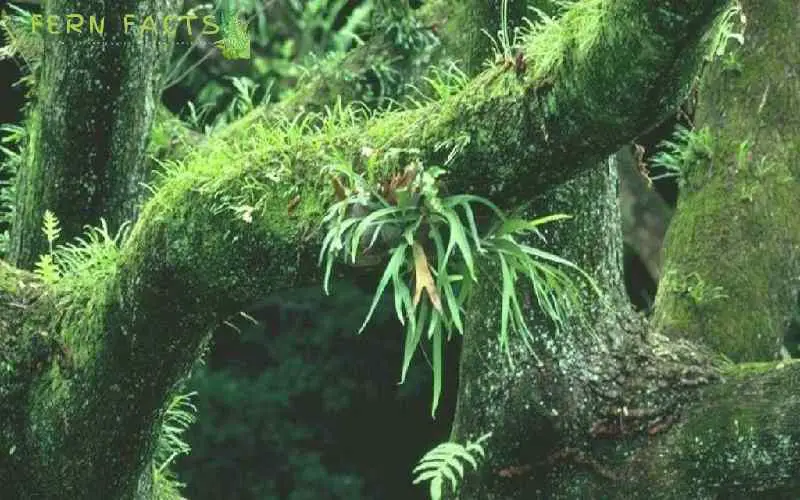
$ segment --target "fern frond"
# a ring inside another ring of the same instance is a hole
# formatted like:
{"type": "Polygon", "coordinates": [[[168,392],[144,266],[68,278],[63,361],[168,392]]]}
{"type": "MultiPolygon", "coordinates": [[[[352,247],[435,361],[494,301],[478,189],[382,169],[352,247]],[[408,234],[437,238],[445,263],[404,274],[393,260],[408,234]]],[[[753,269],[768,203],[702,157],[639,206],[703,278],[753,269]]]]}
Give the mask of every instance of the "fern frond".
{"type": "Polygon", "coordinates": [[[198,393],[191,392],[186,394],[175,395],[170,401],[165,412],[156,446],[156,450],[152,465],[154,489],[156,490],[155,497],[173,500],[184,500],[179,490],[184,486],[169,469],[176,458],[190,452],[190,445],[184,440],[183,435],[188,428],[196,419],[197,409],[190,400],[198,393]]]}
{"type": "Polygon", "coordinates": [[[422,457],[413,471],[416,476],[412,484],[418,484],[430,480],[429,491],[431,500],[440,500],[442,496],[442,488],[446,481],[450,482],[453,493],[455,493],[465,471],[463,463],[470,464],[475,471],[478,467],[478,461],[476,456],[485,457],[485,452],[482,443],[492,435],[488,433],[473,441],[467,441],[466,445],[452,442],[442,443],[428,452],[422,457]]]}
{"type": "Polygon", "coordinates": [[[50,254],[42,254],[39,258],[34,267],[34,272],[46,283],[52,285],[56,283],[60,277],[58,269],[53,260],[53,256],[50,254]]]}
{"type": "Polygon", "coordinates": [[[54,213],[48,209],[44,211],[43,222],[43,227],[42,229],[52,250],[52,244],[59,238],[61,231],[60,224],[54,213]]]}

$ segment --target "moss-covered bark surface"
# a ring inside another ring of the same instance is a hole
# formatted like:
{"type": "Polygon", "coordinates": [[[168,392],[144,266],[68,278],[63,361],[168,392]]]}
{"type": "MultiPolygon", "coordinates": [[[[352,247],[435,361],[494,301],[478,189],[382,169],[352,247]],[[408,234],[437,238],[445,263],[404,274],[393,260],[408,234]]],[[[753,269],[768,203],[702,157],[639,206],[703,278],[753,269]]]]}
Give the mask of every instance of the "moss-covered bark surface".
{"type": "Polygon", "coordinates": [[[26,164],[18,178],[15,222],[13,226],[11,250],[12,261],[27,269],[47,247],[40,230],[45,209],[56,212],[62,223],[64,237],[71,238],[81,234],[85,224],[97,224],[103,217],[115,228],[133,217],[142,199],[147,139],[158,103],[166,60],[172,46],[172,36],[160,29],[134,34],[132,26],[127,34],[122,22],[126,14],[134,16],[138,25],[144,16],[154,13],[177,15],[178,0],[128,0],[108,4],[102,1],[79,2],[62,0],[47,2],[45,13],[29,27],[44,37],[44,55],[36,91],[38,104],[29,126],[30,135],[26,164]],[[104,36],[90,32],[90,16],[104,21],[104,36]],[[82,15],[81,27],[76,27],[76,15],[82,15]],[[72,27],[67,34],[67,20],[72,27]]]}
{"type": "MultiPolygon", "coordinates": [[[[782,39],[797,23],[796,4],[776,2],[744,2],[748,28],[744,56],[737,57],[743,68],[731,75],[717,64],[704,77],[698,113],[698,126],[718,117],[712,161],[689,172],[689,192],[682,200],[669,245],[671,272],[705,270],[709,288],[722,279],[732,292],[724,301],[677,308],[674,301],[688,301],[687,288],[675,290],[675,275],[669,273],[662,286],[656,324],[650,326],[631,315],[620,301],[605,310],[588,299],[574,328],[559,333],[533,314],[542,343],[538,365],[520,344],[516,353],[522,361],[513,367],[502,362],[503,354],[494,337],[499,326],[486,320],[500,305],[491,289],[474,306],[471,336],[465,339],[454,437],[461,441],[492,430],[495,447],[490,446],[488,464],[477,477],[467,477],[458,499],[592,498],[795,498],[800,490],[797,479],[799,443],[793,416],[794,398],[785,396],[797,386],[796,364],[730,365],[714,352],[738,359],[774,359],[796,299],[798,217],[790,212],[798,199],[794,151],[797,79],[792,77],[796,47],[782,39]],[[750,148],[741,156],[741,139],[723,139],[730,129],[747,139],[750,148]],[[748,74],[762,83],[762,92],[751,84],[732,83],[748,74]],[[776,163],[758,160],[759,143],[776,163]],[[769,115],[764,89],[775,86],[768,95],[775,99],[769,115]],[[680,337],[703,341],[697,345],[683,342],[680,337]]],[[[611,209],[602,217],[602,200],[614,199],[615,193],[585,179],[547,193],[550,200],[557,200],[560,192],[569,194],[560,209],[579,217],[558,231],[557,249],[596,273],[602,270],[607,293],[618,292],[619,223],[611,209]]],[[[549,200],[551,210],[559,204],[549,200]]]]}
{"type": "Polygon", "coordinates": [[[668,233],[665,278],[659,290],[656,307],[658,326],[668,334],[700,340],[736,361],[763,361],[777,358],[796,305],[800,273],[800,217],[797,212],[800,195],[800,86],[796,68],[800,67],[800,42],[794,34],[800,18],[795,1],[749,1],[743,3],[746,23],[744,46],[730,42],[727,59],[715,61],[700,85],[696,127],[708,127],[708,153],[686,167],[687,186],[680,198],[677,214],[668,233]]]}

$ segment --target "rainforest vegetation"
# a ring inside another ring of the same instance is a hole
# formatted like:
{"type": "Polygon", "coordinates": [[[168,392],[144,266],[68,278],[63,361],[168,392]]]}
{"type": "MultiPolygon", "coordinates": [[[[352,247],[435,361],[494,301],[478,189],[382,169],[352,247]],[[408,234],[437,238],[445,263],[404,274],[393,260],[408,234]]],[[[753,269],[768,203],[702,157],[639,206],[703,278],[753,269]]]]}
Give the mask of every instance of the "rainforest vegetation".
{"type": "Polygon", "coordinates": [[[0,34],[0,499],[457,499],[463,500],[799,498],[800,490],[800,302],[800,8],[795,0],[220,0],[207,4],[192,0],[23,0],[4,8],[0,34]]]}

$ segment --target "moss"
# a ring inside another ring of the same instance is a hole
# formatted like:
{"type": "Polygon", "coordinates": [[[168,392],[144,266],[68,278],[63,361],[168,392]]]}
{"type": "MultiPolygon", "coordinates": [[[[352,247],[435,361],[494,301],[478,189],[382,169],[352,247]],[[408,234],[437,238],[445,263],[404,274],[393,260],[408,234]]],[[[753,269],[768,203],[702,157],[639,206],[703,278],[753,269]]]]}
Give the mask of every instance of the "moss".
{"type": "Polygon", "coordinates": [[[733,53],[741,63],[740,70],[732,71],[719,63],[711,67],[701,87],[697,121],[698,127],[708,126],[712,132],[712,155],[689,169],[685,188],[666,239],[665,274],[656,302],[657,322],[666,333],[698,339],[736,361],[774,360],[778,355],[789,320],[796,306],[797,284],[788,278],[800,274],[800,220],[796,215],[796,202],[800,197],[800,148],[799,91],[796,82],[782,78],[786,70],[799,64],[800,44],[783,36],[793,28],[795,3],[779,2],[773,7],[763,7],[756,1],[744,3],[748,22],[745,45],[733,53]],[[720,288],[725,297],[703,304],[695,304],[685,293],[687,276],[699,275],[704,282],[720,288]]]}
{"type": "Polygon", "coordinates": [[[632,464],[631,498],[640,498],[634,489],[649,483],[651,498],[742,498],[747,495],[769,498],[795,498],[800,486],[794,472],[800,460],[800,434],[795,417],[799,400],[785,395],[800,384],[798,365],[793,364],[784,369],[762,371],[763,365],[752,371],[748,367],[726,383],[707,389],[674,430],[637,457],[632,464]]]}
{"type": "Polygon", "coordinates": [[[27,474],[27,461],[30,457],[27,453],[24,426],[27,417],[29,392],[32,380],[58,358],[59,352],[49,333],[47,316],[52,312],[52,300],[47,294],[43,295],[45,288],[36,278],[29,273],[15,269],[0,260],[0,420],[3,424],[0,429],[0,476],[16,479],[5,483],[4,494],[15,498],[24,496],[17,489],[27,474]]]}
{"type": "Polygon", "coordinates": [[[772,362],[765,362],[743,363],[732,365],[722,372],[723,376],[736,377],[749,377],[760,374],[767,373],[773,370],[780,370],[799,362],[800,360],[786,360],[788,361],[772,362]]]}

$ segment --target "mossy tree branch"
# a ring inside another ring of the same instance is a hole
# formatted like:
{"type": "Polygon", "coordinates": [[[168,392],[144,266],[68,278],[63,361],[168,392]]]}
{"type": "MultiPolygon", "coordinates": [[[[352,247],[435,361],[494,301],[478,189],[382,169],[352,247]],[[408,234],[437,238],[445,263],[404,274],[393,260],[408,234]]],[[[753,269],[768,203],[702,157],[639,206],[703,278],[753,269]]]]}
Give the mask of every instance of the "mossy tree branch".
{"type": "MultiPolygon", "coordinates": [[[[701,41],[711,23],[727,3],[721,0],[701,3],[668,2],[657,7],[649,2],[580,2],[557,23],[530,39],[523,50],[525,63],[517,72],[505,65],[483,73],[454,99],[434,107],[395,114],[395,120],[379,125],[409,132],[395,139],[396,143],[413,143],[416,148],[431,152],[459,137],[468,140],[459,160],[450,165],[451,190],[489,195],[511,206],[524,202],[530,195],[559,184],[596,165],[623,145],[673,112],[687,94],[702,58],[701,41]],[[620,58],[619,54],[637,54],[637,58],[620,58]]],[[[447,150],[431,157],[434,163],[443,163],[447,150]]]]}

